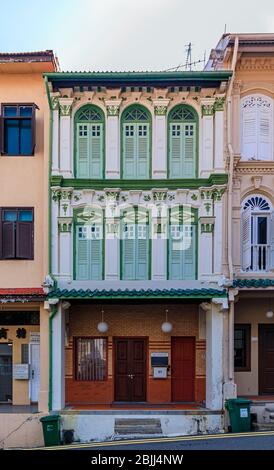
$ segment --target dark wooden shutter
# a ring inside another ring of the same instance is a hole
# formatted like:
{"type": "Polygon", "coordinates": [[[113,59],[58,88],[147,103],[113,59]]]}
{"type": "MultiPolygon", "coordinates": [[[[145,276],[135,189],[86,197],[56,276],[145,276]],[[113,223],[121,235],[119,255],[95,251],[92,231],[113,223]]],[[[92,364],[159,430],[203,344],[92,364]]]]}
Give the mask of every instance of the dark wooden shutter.
{"type": "Polygon", "coordinates": [[[2,222],[2,258],[5,259],[10,259],[15,258],[15,226],[14,222],[10,222],[6,221],[7,222],[2,222]]]}
{"type": "Polygon", "coordinates": [[[36,105],[33,105],[32,110],[31,126],[32,134],[32,153],[33,155],[35,151],[36,141],[36,105]]]}
{"type": "Polygon", "coordinates": [[[33,259],[33,222],[17,222],[16,232],[16,257],[23,259],[33,259]]]}

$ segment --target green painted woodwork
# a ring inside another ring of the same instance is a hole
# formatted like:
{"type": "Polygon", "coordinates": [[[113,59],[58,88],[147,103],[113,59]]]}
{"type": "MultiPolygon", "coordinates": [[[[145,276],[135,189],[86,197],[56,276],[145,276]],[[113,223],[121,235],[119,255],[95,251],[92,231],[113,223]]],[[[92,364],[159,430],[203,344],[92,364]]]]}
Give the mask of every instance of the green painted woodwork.
{"type": "Polygon", "coordinates": [[[75,211],[74,216],[74,268],[74,278],[77,280],[102,280],[104,275],[103,271],[104,261],[104,216],[103,211],[97,210],[86,210],[80,209],[75,211]]]}
{"type": "Polygon", "coordinates": [[[169,225],[168,248],[168,279],[175,280],[194,280],[197,276],[197,262],[198,258],[197,253],[197,221],[198,211],[199,210],[183,206],[171,208],[169,214],[169,225]]]}
{"type": "Polygon", "coordinates": [[[103,190],[105,188],[119,188],[125,190],[135,189],[138,190],[150,190],[156,187],[159,188],[167,188],[171,190],[186,188],[187,189],[198,189],[201,187],[209,187],[213,185],[222,185],[227,184],[228,179],[228,175],[224,173],[213,174],[208,178],[198,178],[164,179],[127,180],[115,179],[107,179],[101,180],[77,178],[64,178],[61,176],[51,176],[51,186],[70,187],[80,190],[85,189],[103,190]]]}
{"type": "Polygon", "coordinates": [[[69,290],[65,289],[57,289],[52,291],[48,294],[48,298],[69,299],[98,299],[102,300],[107,299],[132,299],[136,298],[141,299],[153,299],[151,300],[160,299],[201,299],[222,298],[226,298],[227,294],[225,290],[221,290],[210,288],[198,288],[196,289],[139,289],[141,290],[133,289],[124,289],[114,290],[110,289],[106,290],[104,289],[100,290],[96,289],[92,290],[88,289],[73,289],[69,290]]]}
{"type": "Polygon", "coordinates": [[[121,154],[121,170],[123,179],[130,179],[134,178],[139,179],[145,179],[150,177],[151,157],[151,114],[144,106],[138,104],[127,107],[123,112],[121,118],[121,141],[122,145],[121,154]]]}
{"type": "Polygon", "coordinates": [[[150,278],[150,253],[149,212],[134,207],[124,211],[121,220],[121,237],[120,244],[121,248],[120,267],[120,276],[122,280],[145,280],[150,278]]]}
{"type": "Polygon", "coordinates": [[[75,164],[74,166],[76,177],[88,179],[89,178],[102,179],[104,170],[104,142],[105,138],[104,134],[105,124],[104,114],[100,108],[94,105],[85,105],[78,110],[75,116],[74,123],[75,123],[74,130],[75,142],[74,146],[75,164]]]}
{"type": "Polygon", "coordinates": [[[195,109],[190,106],[182,104],[176,106],[169,112],[168,117],[168,170],[169,178],[194,178],[197,174],[198,150],[198,126],[199,120],[195,109]]]}

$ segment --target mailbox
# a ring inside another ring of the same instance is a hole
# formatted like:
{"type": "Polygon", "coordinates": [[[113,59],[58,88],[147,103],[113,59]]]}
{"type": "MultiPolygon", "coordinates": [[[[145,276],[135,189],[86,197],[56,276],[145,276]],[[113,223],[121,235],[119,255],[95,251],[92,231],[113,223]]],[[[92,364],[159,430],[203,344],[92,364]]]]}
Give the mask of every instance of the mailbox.
{"type": "Polygon", "coordinates": [[[168,367],[168,353],[164,352],[154,352],[156,353],[151,353],[151,367],[168,367]]]}
{"type": "Polygon", "coordinates": [[[29,380],[29,364],[23,364],[19,363],[21,364],[13,364],[13,379],[20,380],[29,380]]]}
{"type": "Polygon", "coordinates": [[[153,377],[158,379],[167,378],[167,367],[154,367],[153,372],[153,377]]]}

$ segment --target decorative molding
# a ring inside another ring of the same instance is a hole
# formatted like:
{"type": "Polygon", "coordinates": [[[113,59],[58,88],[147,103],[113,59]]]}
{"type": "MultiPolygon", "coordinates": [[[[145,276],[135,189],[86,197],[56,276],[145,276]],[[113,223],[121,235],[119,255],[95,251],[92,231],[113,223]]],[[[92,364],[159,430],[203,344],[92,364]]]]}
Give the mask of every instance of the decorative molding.
{"type": "Polygon", "coordinates": [[[202,117],[207,116],[213,116],[214,114],[215,109],[214,104],[210,103],[211,104],[202,104],[201,108],[202,112],[202,117]]]}
{"type": "Polygon", "coordinates": [[[166,200],[167,198],[167,196],[168,188],[162,189],[153,188],[151,191],[152,191],[153,200],[155,201],[162,202],[166,200]]]}
{"type": "Polygon", "coordinates": [[[273,71],[274,69],[274,61],[272,57],[267,58],[265,57],[244,57],[243,55],[243,57],[239,59],[237,65],[236,70],[239,71],[273,71]]]}
{"type": "Polygon", "coordinates": [[[51,188],[52,200],[55,202],[59,202],[61,198],[61,187],[53,187],[51,188]]]}
{"type": "Polygon", "coordinates": [[[262,176],[252,176],[252,179],[254,186],[255,189],[259,189],[261,185],[262,181],[262,176]]]}
{"type": "Polygon", "coordinates": [[[200,305],[201,309],[205,311],[205,312],[210,311],[211,311],[211,303],[207,302],[202,302],[200,305]]]}
{"type": "Polygon", "coordinates": [[[72,225],[73,221],[73,218],[71,217],[58,217],[58,225],[60,233],[66,233],[71,232],[72,225]]]}
{"type": "Polygon", "coordinates": [[[60,94],[59,93],[57,94],[51,94],[50,97],[51,106],[52,110],[56,110],[59,109],[59,98],[60,94]]]}
{"type": "Polygon", "coordinates": [[[120,105],[121,105],[122,100],[120,99],[118,100],[104,100],[107,112],[107,116],[119,116],[120,105]]]}
{"type": "Polygon", "coordinates": [[[224,109],[225,97],[217,97],[215,100],[214,104],[214,108],[215,112],[218,111],[223,111],[224,109]]]}
{"type": "Polygon", "coordinates": [[[154,112],[156,116],[162,116],[166,115],[168,106],[170,101],[170,99],[157,99],[152,101],[154,108],[154,112]]]}
{"type": "Polygon", "coordinates": [[[229,306],[228,304],[228,300],[225,296],[224,298],[212,298],[212,302],[213,304],[218,306],[219,307],[219,311],[222,312],[225,310],[228,310],[229,306]]]}
{"type": "Polygon", "coordinates": [[[213,233],[214,229],[215,218],[213,217],[200,217],[199,222],[200,222],[201,232],[202,233],[213,233]]]}
{"type": "Polygon", "coordinates": [[[113,189],[106,188],[104,189],[106,198],[108,202],[115,202],[119,200],[119,197],[121,190],[120,188],[113,188],[113,189]]]}
{"type": "Polygon", "coordinates": [[[63,117],[70,116],[74,99],[72,98],[59,98],[60,116],[63,117]]]}

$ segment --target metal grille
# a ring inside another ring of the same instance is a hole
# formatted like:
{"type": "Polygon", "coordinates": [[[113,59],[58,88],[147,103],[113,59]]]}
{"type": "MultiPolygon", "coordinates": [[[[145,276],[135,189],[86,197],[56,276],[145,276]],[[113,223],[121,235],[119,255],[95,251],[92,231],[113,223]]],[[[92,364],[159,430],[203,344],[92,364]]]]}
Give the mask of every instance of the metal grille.
{"type": "Polygon", "coordinates": [[[106,379],[107,371],[107,338],[77,338],[76,343],[76,380],[83,381],[100,381],[106,379]]]}

